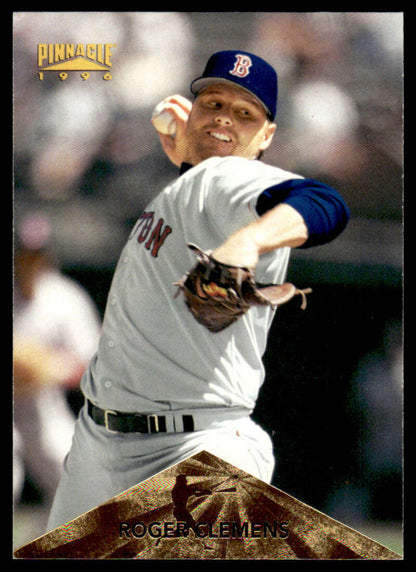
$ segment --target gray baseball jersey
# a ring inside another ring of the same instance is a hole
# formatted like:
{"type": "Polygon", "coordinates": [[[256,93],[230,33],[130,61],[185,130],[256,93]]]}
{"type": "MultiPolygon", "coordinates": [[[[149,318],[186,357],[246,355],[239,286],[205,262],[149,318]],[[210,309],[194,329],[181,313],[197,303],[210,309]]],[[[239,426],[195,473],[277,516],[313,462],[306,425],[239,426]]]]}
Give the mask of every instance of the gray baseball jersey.
{"type": "MultiPolygon", "coordinates": [[[[148,206],[137,222],[121,255],[110,289],[99,348],[82,381],[82,388],[86,397],[101,408],[129,412],[148,413],[181,409],[237,406],[253,410],[264,375],[262,356],[266,347],[267,336],[275,311],[265,306],[254,307],[232,326],[222,332],[213,334],[197,323],[187,309],[182,296],[175,298],[176,287],[174,283],[196,263],[195,256],[187,247],[187,243],[193,243],[205,250],[216,248],[233,232],[258,218],[255,207],[260,193],[266,188],[300,176],[266,164],[237,157],[213,157],[190,169],[162,191],[148,206]]],[[[290,250],[286,247],[262,256],[256,270],[257,281],[265,283],[283,283],[286,274],[290,250]]]]}

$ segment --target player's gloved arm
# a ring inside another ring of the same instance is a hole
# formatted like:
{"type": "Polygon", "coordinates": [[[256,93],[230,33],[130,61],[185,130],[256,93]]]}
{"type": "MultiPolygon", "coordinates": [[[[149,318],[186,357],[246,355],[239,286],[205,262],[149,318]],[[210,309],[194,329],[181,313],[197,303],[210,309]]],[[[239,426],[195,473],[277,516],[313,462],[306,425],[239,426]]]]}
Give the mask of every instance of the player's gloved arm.
{"type": "Polygon", "coordinates": [[[185,152],[184,135],[188,118],[192,108],[192,103],[186,98],[180,95],[173,95],[166,98],[163,102],[163,109],[169,113],[173,118],[175,122],[175,134],[167,134],[160,131],[152,118],[152,122],[157,132],[164,152],[172,163],[178,167],[182,164],[185,152]]]}
{"type": "Polygon", "coordinates": [[[212,253],[213,257],[220,262],[230,265],[243,266],[254,269],[258,262],[260,255],[285,246],[294,247],[300,246],[308,240],[308,229],[302,216],[297,210],[288,204],[281,203],[266,212],[258,219],[234,233],[212,253]]]}

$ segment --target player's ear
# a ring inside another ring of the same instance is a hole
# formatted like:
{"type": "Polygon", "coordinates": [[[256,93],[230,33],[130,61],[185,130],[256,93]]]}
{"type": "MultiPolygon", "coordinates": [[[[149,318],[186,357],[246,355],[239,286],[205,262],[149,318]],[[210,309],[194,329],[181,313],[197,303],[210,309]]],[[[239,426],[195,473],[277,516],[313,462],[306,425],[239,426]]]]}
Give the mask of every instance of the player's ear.
{"type": "Polygon", "coordinates": [[[269,122],[266,127],[265,129],[264,138],[263,142],[260,145],[260,151],[264,151],[268,148],[271,143],[273,139],[274,134],[276,130],[277,126],[275,123],[269,122]]]}

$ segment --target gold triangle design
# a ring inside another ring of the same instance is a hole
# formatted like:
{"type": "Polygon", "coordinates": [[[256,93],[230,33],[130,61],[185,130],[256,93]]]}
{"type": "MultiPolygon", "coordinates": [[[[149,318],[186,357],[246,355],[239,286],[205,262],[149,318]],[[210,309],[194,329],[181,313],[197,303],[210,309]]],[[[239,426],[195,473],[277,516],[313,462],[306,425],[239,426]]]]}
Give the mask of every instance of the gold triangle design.
{"type": "Polygon", "coordinates": [[[86,513],[15,550],[14,557],[20,559],[38,559],[82,558],[99,559],[191,559],[236,560],[240,559],[285,560],[313,559],[318,560],[402,560],[402,556],[379,543],[298,500],[283,491],[256,478],[204,450],[136,485],[86,513]]]}
{"type": "Polygon", "coordinates": [[[73,59],[41,68],[40,71],[109,71],[108,67],[87,59],[81,56],[80,56],[73,59]]]}

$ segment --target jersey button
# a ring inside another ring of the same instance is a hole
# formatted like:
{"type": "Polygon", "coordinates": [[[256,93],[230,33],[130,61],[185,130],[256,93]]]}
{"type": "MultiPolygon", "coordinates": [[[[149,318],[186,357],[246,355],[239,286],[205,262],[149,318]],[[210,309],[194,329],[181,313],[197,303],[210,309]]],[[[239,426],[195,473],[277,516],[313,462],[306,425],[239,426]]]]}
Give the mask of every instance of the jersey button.
{"type": "Polygon", "coordinates": [[[108,347],[113,348],[115,346],[115,342],[113,340],[109,340],[108,343],[108,347]]]}
{"type": "Polygon", "coordinates": [[[111,381],[105,381],[104,385],[106,389],[107,388],[111,388],[112,384],[111,381]]]}

